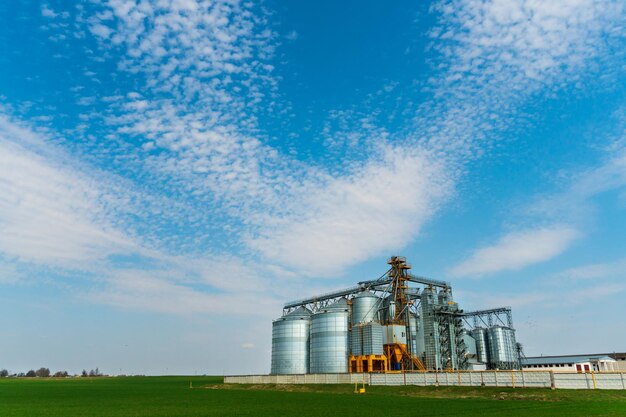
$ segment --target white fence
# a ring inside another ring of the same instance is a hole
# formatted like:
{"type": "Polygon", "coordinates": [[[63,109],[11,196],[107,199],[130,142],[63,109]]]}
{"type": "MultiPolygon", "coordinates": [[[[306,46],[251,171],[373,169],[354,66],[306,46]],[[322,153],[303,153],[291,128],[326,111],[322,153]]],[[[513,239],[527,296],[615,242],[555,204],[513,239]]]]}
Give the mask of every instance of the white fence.
{"type": "Polygon", "coordinates": [[[528,388],[589,389],[626,389],[626,376],[622,373],[572,373],[545,371],[463,371],[461,372],[418,372],[414,373],[332,374],[276,375],[224,376],[224,382],[234,384],[345,384],[364,383],[370,385],[406,385],[429,386],[478,386],[528,388]]]}
{"type": "Polygon", "coordinates": [[[258,375],[236,376],[224,376],[224,383],[241,384],[348,384],[361,383],[370,384],[370,374],[356,373],[350,374],[311,374],[289,375],[258,375]]]}
{"type": "Polygon", "coordinates": [[[557,388],[570,389],[626,389],[626,376],[623,372],[617,373],[559,373],[555,372],[554,375],[555,385],[557,388]]]}
{"type": "Polygon", "coordinates": [[[430,386],[480,386],[503,387],[525,387],[548,388],[552,387],[552,380],[549,372],[495,371],[470,371],[466,372],[435,372],[392,374],[371,374],[371,385],[407,385],[430,386]]]}

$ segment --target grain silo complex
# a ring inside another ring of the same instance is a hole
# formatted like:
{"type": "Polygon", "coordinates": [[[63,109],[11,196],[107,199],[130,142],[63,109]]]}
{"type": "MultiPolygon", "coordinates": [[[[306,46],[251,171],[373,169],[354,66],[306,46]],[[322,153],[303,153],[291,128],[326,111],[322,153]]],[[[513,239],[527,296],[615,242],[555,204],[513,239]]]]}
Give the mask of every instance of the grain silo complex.
{"type": "Polygon", "coordinates": [[[451,283],[413,275],[405,258],[394,256],[388,262],[390,269],[378,279],[360,282],[354,287],[287,303],[284,307],[282,316],[273,322],[271,373],[277,375],[302,374],[331,374],[373,372],[402,372],[436,370],[520,369],[520,345],[516,342],[510,307],[466,312],[453,300],[451,283]]]}

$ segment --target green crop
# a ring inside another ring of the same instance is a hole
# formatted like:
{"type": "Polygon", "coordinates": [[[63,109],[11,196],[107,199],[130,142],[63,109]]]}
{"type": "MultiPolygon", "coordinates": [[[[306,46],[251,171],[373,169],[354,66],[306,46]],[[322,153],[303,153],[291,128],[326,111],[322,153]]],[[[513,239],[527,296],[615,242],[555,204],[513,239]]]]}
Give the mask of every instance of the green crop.
{"type": "Polygon", "coordinates": [[[366,393],[361,395],[354,394],[354,385],[224,385],[221,377],[104,377],[86,378],[50,379],[44,378],[22,379],[0,378],[0,416],[4,417],[141,416],[240,416],[261,417],[296,416],[300,417],[347,416],[413,416],[417,417],[438,416],[568,416],[626,416],[626,391],[575,391],[540,389],[512,389],[469,387],[366,387],[366,393]]]}

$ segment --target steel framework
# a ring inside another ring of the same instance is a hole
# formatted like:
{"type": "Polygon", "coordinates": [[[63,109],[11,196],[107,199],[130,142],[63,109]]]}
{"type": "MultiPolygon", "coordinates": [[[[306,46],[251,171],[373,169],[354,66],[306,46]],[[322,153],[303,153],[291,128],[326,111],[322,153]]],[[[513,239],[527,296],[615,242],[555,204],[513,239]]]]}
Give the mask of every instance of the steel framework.
{"type": "MultiPolygon", "coordinates": [[[[384,292],[393,294],[397,294],[397,287],[395,290],[392,285],[394,281],[394,268],[392,267],[377,279],[358,282],[358,285],[344,289],[322,294],[307,298],[292,301],[285,304],[283,308],[283,314],[287,314],[296,308],[302,306],[308,308],[313,312],[325,307],[338,299],[343,297],[350,298],[360,292],[367,290],[374,292],[384,292]]],[[[420,289],[406,287],[406,281],[432,287],[436,287],[451,290],[451,284],[448,282],[411,274],[407,271],[412,267],[406,261],[404,257],[393,256],[388,263],[397,262],[403,262],[402,273],[395,278],[402,278],[405,294],[408,299],[415,300],[420,298],[420,289]]]]}
{"type": "Polygon", "coordinates": [[[467,369],[466,347],[463,339],[464,323],[471,329],[481,326],[488,327],[499,325],[513,328],[511,307],[504,307],[468,312],[459,309],[457,304],[452,301],[452,288],[449,282],[411,274],[411,267],[404,257],[392,256],[388,262],[390,268],[377,279],[361,281],[355,286],[286,303],[283,308],[284,315],[299,307],[304,307],[315,313],[342,298],[350,300],[362,291],[371,291],[380,297],[376,309],[385,312],[385,318],[379,317],[386,325],[403,325],[406,329],[406,344],[389,343],[384,346],[386,359],[385,367],[390,370],[424,370],[423,359],[429,369],[467,369]],[[417,334],[412,334],[415,330],[410,327],[411,315],[422,319],[422,331],[425,336],[425,356],[421,358],[413,355],[413,345],[416,341],[417,334]],[[409,286],[409,283],[420,284],[422,288],[409,286]]]}
{"type": "Polygon", "coordinates": [[[463,313],[463,318],[469,328],[485,327],[491,327],[495,325],[500,325],[513,328],[513,324],[511,307],[502,307],[496,308],[463,313]]]}

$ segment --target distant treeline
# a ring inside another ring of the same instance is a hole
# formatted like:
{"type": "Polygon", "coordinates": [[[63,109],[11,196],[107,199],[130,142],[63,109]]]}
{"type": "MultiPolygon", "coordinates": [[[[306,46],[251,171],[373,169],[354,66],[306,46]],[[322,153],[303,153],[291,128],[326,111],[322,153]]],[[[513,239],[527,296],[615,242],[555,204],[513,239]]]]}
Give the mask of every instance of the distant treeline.
{"type": "MultiPolygon", "coordinates": [[[[31,378],[38,377],[42,378],[53,377],[58,378],[71,376],[73,375],[69,375],[67,371],[58,371],[52,374],[49,368],[43,368],[43,367],[36,370],[30,370],[27,372],[23,372],[15,373],[11,374],[8,370],[4,369],[0,369],[0,378],[9,377],[22,377],[31,378]]],[[[100,372],[98,368],[89,371],[83,370],[81,374],[74,376],[87,377],[95,377],[106,376],[100,372]]]]}

